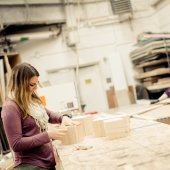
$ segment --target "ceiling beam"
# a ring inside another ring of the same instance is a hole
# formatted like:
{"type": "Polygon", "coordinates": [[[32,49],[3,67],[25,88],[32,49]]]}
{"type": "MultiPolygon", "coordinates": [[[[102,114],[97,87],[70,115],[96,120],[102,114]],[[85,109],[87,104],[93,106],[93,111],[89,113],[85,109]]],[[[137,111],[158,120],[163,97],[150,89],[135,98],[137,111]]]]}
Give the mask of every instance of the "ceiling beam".
{"type": "Polygon", "coordinates": [[[0,2],[0,6],[19,6],[27,4],[32,5],[52,5],[56,4],[55,5],[59,4],[63,4],[62,0],[17,0],[13,1],[15,0],[11,0],[5,1],[7,0],[1,0],[0,2]]]}

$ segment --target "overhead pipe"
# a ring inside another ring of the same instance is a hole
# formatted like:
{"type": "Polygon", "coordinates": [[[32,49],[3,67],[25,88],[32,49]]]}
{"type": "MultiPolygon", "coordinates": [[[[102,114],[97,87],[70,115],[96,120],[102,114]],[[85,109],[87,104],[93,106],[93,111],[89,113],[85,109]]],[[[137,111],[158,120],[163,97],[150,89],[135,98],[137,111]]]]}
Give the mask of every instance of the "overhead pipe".
{"type": "Polygon", "coordinates": [[[8,39],[13,42],[21,42],[29,40],[35,40],[42,39],[46,39],[54,37],[56,37],[60,34],[61,30],[61,28],[57,28],[59,29],[52,30],[41,32],[24,33],[20,34],[15,34],[7,36],[5,37],[8,39]]]}
{"type": "MultiPolygon", "coordinates": [[[[30,5],[63,5],[63,4],[62,0],[45,0],[47,1],[38,0],[34,1],[36,0],[27,0],[27,3],[30,5]]],[[[14,0],[10,0],[6,1],[7,0],[1,0],[0,2],[0,6],[25,6],[25,2],[22,0],[15,0],[15,3],[14,0]]],[[[85,0],[78,3],[82,4],[93,3],[101,2],[105,2],[107,0],[85,0]]],[[[71,3],[77,5],[77,2],[74,0],[69,0],[70,2],[71,3]]]]}
{"type": "MultiPolygon", "coordinates": [[[[52,5],[57,4],[55,5],[60,5],[62,4],[62,0],[46,0],[48,1],[36,0],[37,1],[33,0],[27,0],[27,3],[30,5],[52,5]]],[[[24,6],[25,4],[26,3],[22,0],[14,0],[16,1],[11,0],[5,1],[7,0],[1,0],[0,2],[0,6],[24,6]]]]}

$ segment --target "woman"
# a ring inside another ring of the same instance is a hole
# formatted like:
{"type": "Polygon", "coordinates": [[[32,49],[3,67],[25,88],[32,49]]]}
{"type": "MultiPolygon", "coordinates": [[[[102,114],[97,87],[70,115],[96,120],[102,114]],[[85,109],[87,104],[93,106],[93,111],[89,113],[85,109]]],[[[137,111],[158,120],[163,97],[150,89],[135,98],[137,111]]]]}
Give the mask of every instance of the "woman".
{"type": "Polygon", "coordinates": [[[15,159],[15,169],[18,170],[54,170],[55,168],[55,162],[52,144],[51,141],[53,139],[61,139],[65,135],[66,131],[61,129],[60,130],[55,128],[50,130],[47,129],[47,123],[62,123],[70,125],[78,125],[79,123],[71,120],[68,116],[62,116],[58,113],[55,113],[45,108],[42,103],[40,99],[36,93],[38,82],[39,74],[37,70],[31,65],[27,63],[24,63],[17,65],[13,68],[9,84],[9,92],[7,100],[4,102],[1,115],[6,135],[11,148],[14,153],[15,159]]]}

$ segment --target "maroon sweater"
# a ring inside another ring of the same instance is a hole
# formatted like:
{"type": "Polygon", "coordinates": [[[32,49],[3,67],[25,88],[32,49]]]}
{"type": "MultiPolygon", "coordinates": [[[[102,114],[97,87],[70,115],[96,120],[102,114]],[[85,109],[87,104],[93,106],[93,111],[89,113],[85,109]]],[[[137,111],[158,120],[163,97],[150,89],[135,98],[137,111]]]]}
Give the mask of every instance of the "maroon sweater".
{"type": "MultiPolygon", "coordinates": [[[[24,119],[21,116],[21,111],[17,104],[13,101],[11,100],[7,100],[3,105],[1,115],[6,135],[10,146],[14,153],[15,157],[15,166],[16,166],[22,163],[29,163],[33,165],[38,166],[49,169],[55,166],[55,162],[52,145],[47,133],[48,132],[40,132],[39,128],[36,124],[33,118],[30,116],[24,119]]],[[[62,119],[62,117],[60,114],[52,112],[46,109],[47,113],[49,117],[49,122],[52,123],[61,123],[62,119]]]]}
{"type": "Polygon", "coordinates": [[[168,90],[167,88],[165,92],[169,99],[170,97],[170,88],[168,88],[168,90]]]}

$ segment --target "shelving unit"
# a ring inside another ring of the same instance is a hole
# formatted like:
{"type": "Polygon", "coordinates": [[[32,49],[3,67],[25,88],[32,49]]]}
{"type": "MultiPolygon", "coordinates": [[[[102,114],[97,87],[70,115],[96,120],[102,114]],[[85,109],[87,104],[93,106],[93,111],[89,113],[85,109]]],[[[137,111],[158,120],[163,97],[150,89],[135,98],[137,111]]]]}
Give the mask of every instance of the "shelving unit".
{"type": "Polygon", "coordinates": [[[2,106],[2,104],[4,101],[7,94],[7,86],[9,79],[10,74],[11,72],[11,68],[12,68],[17,64],[21,62],[21,59],[19,54],[15,52],[16,53],[0,53],[0,106],[2,106]]]}
{"type": "Polygon", "coordinates": [[[2,146],[3,155],[9,152],[10,152],[9,146],[7,141],[6,136],[4,132],[3,126],[1,118],[1,111],[3,102],[4,102],[7,95],[7,85],[9,80],[10,72],[11,74],[11,69],[17,64],[21,62],[21,59],[19,54],[17,53],[0,53],[0,142],[2,146]]]}
{"type": "Polygon", "coordinates": [[[149,92],[154,93],[159,92],[163,92],[166,88],[170,87],[170,42],[169,33],[167,37],[163,34],[165,36],[159,36],[156,38],[151,37],[146,40],[145,41],[142,45],[138,47],[130,53],[130,58],[134,67],[135,75],[134,77],[137,82],[145,87],[149,92]]]}

